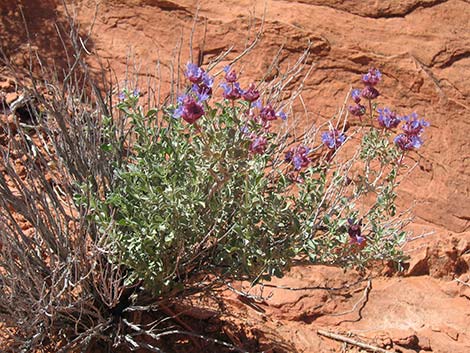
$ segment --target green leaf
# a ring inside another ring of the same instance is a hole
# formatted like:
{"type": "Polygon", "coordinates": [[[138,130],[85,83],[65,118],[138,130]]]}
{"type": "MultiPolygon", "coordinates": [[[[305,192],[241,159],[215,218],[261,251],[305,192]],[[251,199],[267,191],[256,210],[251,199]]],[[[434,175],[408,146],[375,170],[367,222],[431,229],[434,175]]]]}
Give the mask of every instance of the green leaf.
{"type": "Polygon", "coordinates": [[[112,145],[108,143],[106,144],[104,144],[100,145],[100,148],[102,151],[109,152],[112,150],[112,145]]]}
{"type": "Polygon", "coordinates": [[[154,108],[148,110],[145,116],[148,118],[152,117],[158,114],[158,109],[154,108]]]}

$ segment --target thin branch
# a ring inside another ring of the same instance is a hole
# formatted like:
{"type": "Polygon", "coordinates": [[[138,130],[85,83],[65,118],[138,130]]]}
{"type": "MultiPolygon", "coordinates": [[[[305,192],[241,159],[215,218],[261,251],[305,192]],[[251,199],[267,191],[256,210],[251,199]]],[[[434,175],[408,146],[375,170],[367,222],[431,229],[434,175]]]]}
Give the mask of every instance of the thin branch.
{"type": "Polygon", "coordinates": [[[355,311],[357,311],[356,310],[360,303],[362,303],[361,307],[359,308],[358,315],[358,319],[354,320],[345,320],[341,322],[354,322],[359,321],[362,317],[362,311],[366,304],[368,300],[370,292],[372,288],[372,283],[370,279],[369,279],[367,285],[364,290],[363,294],[361,297],[354,305],[350,310],[340,313],[329,314],[329,316],[343,316],[347,314],[349,314],[355,311]]]}
{"type": "Polygon", "coordinates": [[[318,330],[317,333],[318,335],[322,336],[339,341],[362,348],[369,351],[380,353],[394,353],[394,352],[380,348],[380,347],[375,346],[361,342],[345,336],[330,332],[322,330],[318,330]]]}
{"type": "Polygon", "coordinates": [[[294,291],[315,290],[340,291],[354,287],[359,284],[365,281],[370,281],[370,277],[366,279],[360,279],[355,282],[351,284],[346,284],[342,286],[338,287],[317,286],[295,287],[276,285],[265,283],[260,282],[259,284],[260,286],[273,288],[294,291]]]}
{"type": "Polygon", "coordinates": [[[241,349],[223,341],[202,335],[195,333],[186,331],[178,330],[172,330],[159,333],[153,333],[147,330],[143,330],[140,326],[132,323],[125,319],[121,320],[130,328],[141,335],[145,335],[153,339],[158,340],[166,336],[176,335],[180,335],[198,338],[204,341],[211,342],[216,344],[221,345],[237,352],[244,353],[249,353],[249,352],[241,349]]]}
{"type": "Polygon", "coordinates": [[[470,282],[465,282],[457,278],[453,280],[456,281],[458,283],[462,284],[462,285],[470,287],[470,282]]]}

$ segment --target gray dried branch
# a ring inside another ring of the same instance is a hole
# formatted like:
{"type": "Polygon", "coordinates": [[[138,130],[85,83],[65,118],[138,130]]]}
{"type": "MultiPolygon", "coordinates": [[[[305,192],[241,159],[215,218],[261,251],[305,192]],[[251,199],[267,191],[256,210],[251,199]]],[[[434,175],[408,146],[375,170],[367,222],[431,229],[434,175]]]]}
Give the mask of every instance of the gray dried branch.
{"type": "Polygon", "coordinates": [[[345,336],[330,332],[322,330],[318,330],[317,333],[318,335],[333,339],[339,341],[362,348],[369,351],[381,353],[392,353],[392,351],[387,350],[368,344],[359,341],[345,336]]]}

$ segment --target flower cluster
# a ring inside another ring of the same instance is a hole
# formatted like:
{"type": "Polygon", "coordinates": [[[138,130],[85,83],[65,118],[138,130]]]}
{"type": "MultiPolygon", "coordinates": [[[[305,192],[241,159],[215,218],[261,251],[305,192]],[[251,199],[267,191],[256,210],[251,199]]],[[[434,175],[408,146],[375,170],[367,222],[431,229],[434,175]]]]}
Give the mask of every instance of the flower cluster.
{"type": "Polygon", "coordinates": [[[371,87],[373,87],[381,80],[382,76],[381,72],[376,68],[371,68],[368,72],[362,76],[362,80],[365,85],[371,87]]]}
{"type": "Polygon", "coordinates": [[[379,81],[380,81],[382,76],[381,72],[377,69],[375,68],[371,68],[368,72],[368,73],[363,75],[362,77],[362,81],[365,85],[365,86],[361,92],[361,96],[366,99],[371,100],[376,99],[380,94],[376,88],[375,87],[379,81]]]}
{"type": "Polygon", "coordinates": [[[267,131],[271,126],[271,122],[276,120],[279,118],[286,121],[287,117],[286,114],[282,112],[282,110],[276,112],[270,103],[263,106],[260,100],[257,100],[253,105],[253,109],[251,109],[250,114],[254,121],[258,123],[267,131]]]}
{"type": "Polygon", "coordinates": [[[358,89],[354,89],[351,94],[352,99],[355,103],[355,105],[349,105],[348,109],[352,115],[360,117],[364,115],[366,113],[366,109],[364,105],[360,104],[361,100],[361,91],[358,89]]]}
{"type": "Polygon", "coordinates": [[[329,149],[334,150],[338,148],[344,143],[346,139],[346,135],[338,130],[336,129],[331,129],[330,131],[324,132],[323,132],[321,137],[323,144],[329,148],[329,149]]]}
{"type": "Polygon", "coordinates": [[[225,75],[225,82],[220,85],[223,89],[223,98],[234,101],[240,99],[242,95],[243,91],[240,87],[238,82],[238,78],[236,72],[229,66],[224,67],[225,75]]]}
{"type": "MultiPolygon", "coordinates": [[[[284,120],[288,117],[281,111],[277,112],[272,108],[271,104],[267,104],[267,105],[263,107],[260,100],[256,100],[256,101],[253,105],[253,109],[249,109],[248,115],[256,122],[260,124],[266,132],[271,127],[271,121],[275,120],[279,118],[284,120]]],[[[264,153],[265,149],[267,145],[267,139],[260,135],[252,134],[246,133],[252,140],[250,147],[250,152],[260,154],[264,153]]],[[[244,129],[247,131],[248,129],[245,125],[244,129]]],[[[248,91],[244,91],[244,94],[251,89],[249,87],[248,91]]],[[[255,95],[259,95],[256,90],[255,95]]],[[[251,104],[251,102],[245,99],[247,101],[251,104]]]]}
{"type": "Polygon", "coordinates": [[[240,130],[245,137],[251,141],[249,148],[250,153],[255,154],[264,154],[267,147],[268,141],[268,139],[260,134],[255,134],[257,133],[250,132],[248,125],[245,125],[240,128],[240,130]]]}
{"type": "MultiPolygon", "coordinates": [[[[238,82],[238,77],[236,71],[229,66],[224,67],[225,77],[225,81],[220,85],[223,90],[223,97],[228,100],[234,101],[241,99],[249,103],[247,113],[249,117],[261,125],[266,132],[270,127],[271,121],[275,120],[278,118],[286,119],[286,115],[282,111],[276,112],[269,103],[263,106],[260,99],[260,93],[257,89],[254,83],[251,83],[247,89],[243,90],[238,82]]],[[[260,134],[250,133],[248,126],[246,125],[241,128],[241,130],[251,141],[249,151],[254,154],[262,154],[265,152],[268,142],[267,138],[260,134]]]]}
{"type": "Polygon", "coordinates": [[[250,104],[258,100],[260,96],[260,92],[256,89],[256,87],[254,83],[251,83],[248,88],[248,89],[243,91],[242,94],[242,98],[246,101],[250,103],[250,104]]]}
{"type": "Polygon", "coordinates": [[[211,97],[214,79],[201,68],[192,63],[188,63],[185,75],[192,84],[191,89],[189,93],[180,95],[177,100],[177,106],[173,113],[173,118],[181,118],[192,125],[205,114],[203,103],[211,97]]]}
{"type": "Polygon", "coordinates": [[[350,238],[350,243],[356,245],[363,247],[364,246],[366,241],[365,237],[361,234],[362,220],[356,221],[350,218],[348,220],[348,234],[350,238]]]}
{"type": "Polygon", "coordinates": [[[403,132],[395,137],[394,142],[401,150],[406,151],[420,148],[423,143],[421,136],[424,131],[424,128],[430,125],[428,122],[423,119],[418,119],[417,113],[413,113],[409,116],[405,116],[402,120],[404,121],[402,128],[403,132]]]}
{"type": "Polygon", "coordinates": [[[214,80],[213,77],[206,73],[204,69],[199,67],[195,64],[191,63],[188,63],[185,75],[192,84],[192,91],[198,94],[205,96],[212,96],[212,88],[214,80]]]}
{"type": "Polygon", "coordinates": [[[224,67],[225,77],[225,82],[220,85],[223,90],[223,98],[230,100],[236,100],[241,98],[246,101],[250,103],[250,104],[258,100],[260,96],[260,92],[256,88],[255,84],[253,83],[250,84],[247,90],[242,90],[238,81],[238,77],[236,71],[234,70],[229,66],[224,67]]]}
{"type": "Polygon", "coordinates": [[[365,106],[360,103],[362,97],[370,101],[377,98],[380,94],[378,90],[375,87],[381,79],[382,75],[380,71],[375,68],[371,68],[368,72],[362,76],[362,81],[365,86],[362,90],[358,89],[354,89],[351,94],[351,96],[355,104],[348,107],[348,109],[352,115],[360,117],[364,115],[366,111],[365,106]]]}
{"type": "MultiPolygon", "coordinates": [[[[394,111],[387,108],[377,109],[378,114],[377,121],[380,127],[387,130],[395,129],[403,122],[402,128],[403,132],[394,138],[394,144],[403,151],[407,151],[420,148],[423,143],[421,136],[425,128],[430,124],[423,119],[418,119],[417,114],[413,113],[409,116],[401,117],[394,111]]],[[[362,81],[365,86],[362,90],[358,89],[354,89],[351,93],[351,97],[355,104],[348,107],[348,109],[352,115],[360,117],[365,114],[366,110],[365,106],[361,104],[361,99],[367,99],[372,110],[371,101],[379,96],[380,94],[375,87],[382,79],[382,74],[377,68],[371,68],[366,74],[362,75],[362,81]]],[[[338,142],[343,143],[336,138],[335,132],[331,132],[322,134],[323,143],[330,148],[337,148],[338,142]]],[[[374,111],[371,111],[371,118],[374,111]]]]}
{"type": "Polygon", "coordinates": [[[243,90],[238,82],[238,77],[235,70],[234,70],[229,66],[224,67],[225,77],[225,81],[220,85],[223,90],[223,98],[234,101],[241,98],[242,99],[249,103],[251,108],[249,112],[253,119],[262,125],[265,129],[269,129],[271,121],[281,118],[283,121],[287,118],[286,114],[281,111],[276,112],[269,102],[264,107],[260,99],[260,93],[256,88],[255,84],[251,83],[247,89],[243,90]]]}
{"type": "Polygon", "coordinates": [[[202,104],[202,100],[199,100],[190,95],[185,95],[178,96],[178,105],[173,115],[174,118],[183,118],[187,123],[193,124],[206,113],[202,104]]]}
{"type": "Polygon", "coordinates": [[[305,167],[306,167],[310,164],[311,160],[308,156],[310,152],[310,148],[306,146],[301,145],[296,147],[295,147],[286,152],[285,156],[285,160],[287,163],[291,163],[294,167],[295,170],[298,171],[305,167]]]}
{"type": "Polygon", "coordinates": [[[396,113],[387,108],[383,108],[385,109],[379,109],[377,110],[379,114],[378,118],[378,122],[380,126],[386,129],[391,129],[395,128],[399,125],[402,120],[396,113]]]}

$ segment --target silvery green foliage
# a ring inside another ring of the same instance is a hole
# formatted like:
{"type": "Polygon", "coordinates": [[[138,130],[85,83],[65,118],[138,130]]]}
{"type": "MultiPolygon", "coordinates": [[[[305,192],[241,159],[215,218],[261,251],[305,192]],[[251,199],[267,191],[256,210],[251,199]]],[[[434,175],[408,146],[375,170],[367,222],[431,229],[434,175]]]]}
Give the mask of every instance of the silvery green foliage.
{"type": "MultiPolygon", "coordinates": [[[[316,263],[336,264],[362,268],[373,260],[404,260],[400,247],[406,237],[403,227],[409,220],[397,213],[395,203],[399,169],[402,165],[403,153],[391,141],[390,131],[372,126],[351,133],[331,128],[321,134],[321,140],[296,141],[287,134],[278,135],[271,125],[274,120],[285,120],[286,115],[273,109],[275,102],[262,101],[253,84],[246,90],[241,89],[233,70],[226,68],[225,82],[221,84],[224,98],[215,103],[211,101],[214,80],[203,70],[189,63],[186,75],[192,84],[178,99],[175,106],[166,106],[146,111],[140,106],[138,94],[125,91],[118,106],[129,124],[128,157],[115,169],[113,185],[105,199],[97,200],[94,216],[102,231],[109,233],[115,260],[130,269],[129,283],[142,278],[146,287],[160,294],[182,287],[193,274],[204,272],[227,278],[262,279],[281,275],[295,260],[307,258],[316,263]],[[345,160],[341,153],[353,135],[362,139],[355,156],[345,160]]],[[[103,150],[113,152],[113,142],[102,146],[103,150]]]]}

